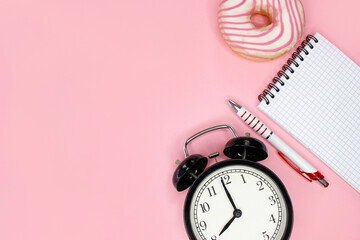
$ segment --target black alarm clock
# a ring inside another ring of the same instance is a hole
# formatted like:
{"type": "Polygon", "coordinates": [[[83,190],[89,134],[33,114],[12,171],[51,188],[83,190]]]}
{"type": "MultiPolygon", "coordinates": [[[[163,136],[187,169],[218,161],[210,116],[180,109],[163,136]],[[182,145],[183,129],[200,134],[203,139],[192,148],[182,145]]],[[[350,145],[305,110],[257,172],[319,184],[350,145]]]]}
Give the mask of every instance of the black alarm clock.
{"type": "Polygon", "coordinates": [[[184,209],[184,221],[187,234],[191,240],[280,240],[289,239],[293,224],[293,210],[290,198],[282,182],[271,170],[257,162],[266,159],[268,155],[265,145],[257,139],[247,136],[239,137],[231,126],[221,125],[206,129],[192,136],[185,142],[184,149],[186,158],[182,162],[176,161],[179,165],[174,173],[173,180],[174,185],[178,191],[182,191],[190,187],[186,197],[184,209]],[[232,131],[234,138],[225,144],[224,154],[231,159],[215,163],[205,170],[208,159],[198,154],[188,156],[187,144],[194,139],[210,131],[227,128],[232,131]]]}

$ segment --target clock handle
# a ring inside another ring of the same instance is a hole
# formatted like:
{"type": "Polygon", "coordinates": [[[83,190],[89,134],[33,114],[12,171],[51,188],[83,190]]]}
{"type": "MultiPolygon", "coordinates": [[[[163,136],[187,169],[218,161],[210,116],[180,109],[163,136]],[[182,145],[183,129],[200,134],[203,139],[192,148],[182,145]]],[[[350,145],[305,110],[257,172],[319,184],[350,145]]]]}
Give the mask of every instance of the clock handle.
{"type": "MultiPolygon", "coordinates": [[[[184,145],[184,151],[186,158],[182,161],[175,161],[178,166],[174,173],[173,178],[173,183],[175,187],[178,191],[182,191],[186,189],[193,184],[198,177],[205,169],[208,162],[207,158],[199,154],[195,154],[189,155],[187,148],[188,143],[200,136],[208,132],[220,129],[226,128],[230,129],[236,139],[238,136],[234,129],[228,125],[218,125],[220,126],[215,126],[204,130],[194,135],[187,139],[184,145]]],[[[215,154],[210,156],[213,157],[218,156],[215,154]]]]}
{"type": "Polygon", "coordinates": [[[232,127],[228,125],[220,125],[216,126],[213,127],[209,128],[208,128],[195,134],[188,139],[186,141],[184,145],[184,151],[186,159],[188,156],[189,158],[189,152],[188,154],[187,146],[191,141],[200,136],[206,133],[220,129],[228,128],[233,134],[235,138],[239,136],[237,134],[236,132],[233,127],[232,127]]]}

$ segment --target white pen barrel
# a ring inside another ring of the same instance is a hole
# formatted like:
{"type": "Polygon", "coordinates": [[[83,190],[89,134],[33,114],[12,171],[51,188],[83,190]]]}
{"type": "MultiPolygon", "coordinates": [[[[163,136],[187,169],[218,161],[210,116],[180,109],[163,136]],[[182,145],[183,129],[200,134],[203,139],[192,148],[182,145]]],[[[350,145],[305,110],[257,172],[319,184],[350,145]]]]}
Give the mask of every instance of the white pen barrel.
{"type": "Polygon", "coordinates": [[[241,107],[242,108],[238,109],[237,115],[247,124],[263,137],[267,139],[268,138],[269,138],[272,133],[271,130],[256,117],[247,110],[245,108],[241,107]]]}
{"type": "Polygon", "coordinates": [[[268,139],[269,142],[282,153],[287,157],[294,163],[303,171],[307,173],[314,173],[318,171],[311,165],[306,161],[296,152],[294,150],[275,134],[272,134],[268,139]]]}
{"type": "MultiPolygon", "coordinates": [[[[310,164],[305,160],[289,146],[282,140],[277,136],[266,126],[262,122],[243,107],[240,106],[231,101],[229,101],[233,108],[237,111],[237,115],[248,125],[263,137],[267,139],[276,149],[284,155],[303,172],[311,174],[310,178],[314,180],[324,179],[323,176],[310,164]]],[[[329,184],[324,180],[325,183],[321,182],[325,187],[329,184]]]]}

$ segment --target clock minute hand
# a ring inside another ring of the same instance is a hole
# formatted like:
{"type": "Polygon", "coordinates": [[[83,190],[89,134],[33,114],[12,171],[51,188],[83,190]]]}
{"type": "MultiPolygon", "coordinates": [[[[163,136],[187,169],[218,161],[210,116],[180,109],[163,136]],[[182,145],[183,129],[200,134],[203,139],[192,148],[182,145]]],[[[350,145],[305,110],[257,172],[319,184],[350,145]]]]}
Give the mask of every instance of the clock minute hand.
{"type": "Polygon", "coordinates": [[[226,187],[224,182],[222,178],[221,181],[227,196],[232,205],[235,211],[237,208],[228,190],[226,187]]]}

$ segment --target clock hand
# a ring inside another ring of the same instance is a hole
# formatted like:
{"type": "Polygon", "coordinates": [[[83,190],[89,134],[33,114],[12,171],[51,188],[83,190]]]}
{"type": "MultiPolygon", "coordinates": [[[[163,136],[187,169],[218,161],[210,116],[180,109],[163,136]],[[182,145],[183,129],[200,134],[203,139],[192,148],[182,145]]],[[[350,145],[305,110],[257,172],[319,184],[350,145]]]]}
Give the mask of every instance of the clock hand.
{"type": "Polygon", "coordinates": [[[224,226],[219,235],[220,236],[231,224],[235,219],[235,216],[233,216],[228,223],[224,226]]]}
{"type": "Polygon", "coordinates": [[[238,209],[236,209],[235,211],[234,209],[233,216],[229,221],[223,228],[220,233],[219,236],[228,228],[235,219],[236,218],[240,218],[242,214],[242,211],[238,209]]]}
{"type": "Polygon", "coordinates": [[[237,209],[233,200],[229,192],[224,183],[223,179],[221,179],[221,181],[227,196],[232,205],[235,211],[236,209],[237,211],[237,209]]]}

